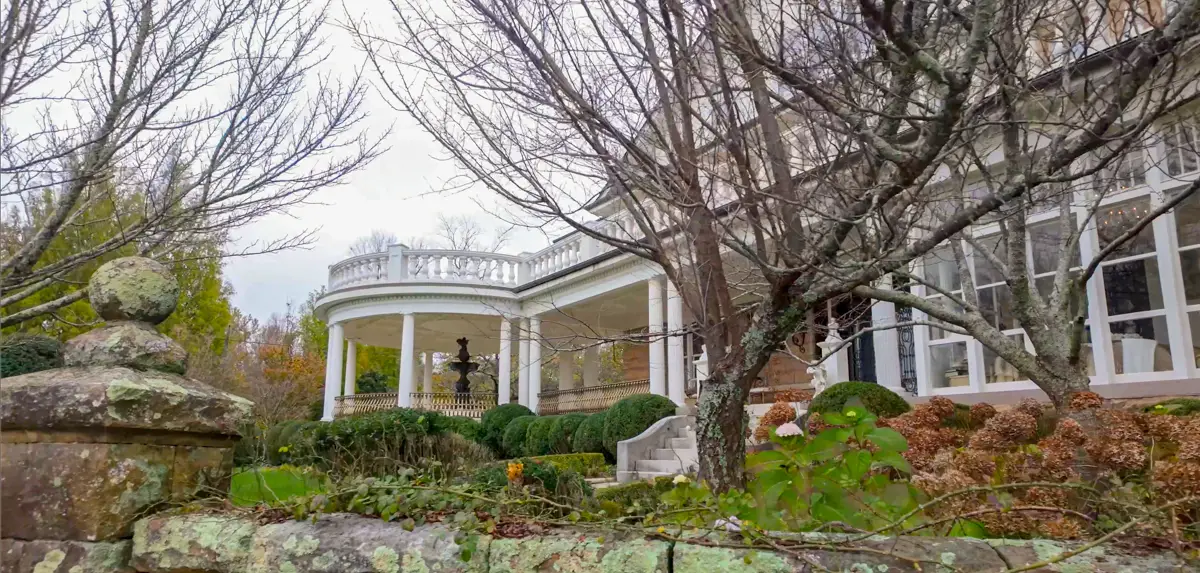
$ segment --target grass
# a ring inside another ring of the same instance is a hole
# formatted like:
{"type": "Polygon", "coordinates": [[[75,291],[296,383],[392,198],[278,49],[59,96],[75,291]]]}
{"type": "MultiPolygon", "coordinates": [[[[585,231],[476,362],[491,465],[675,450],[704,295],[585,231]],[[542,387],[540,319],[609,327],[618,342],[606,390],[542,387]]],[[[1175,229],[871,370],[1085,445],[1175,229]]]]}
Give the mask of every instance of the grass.
{"type": "Polygon", "coordinates": [[[237,506],[253,506],[261,503],[273,505],[291,498],[309,493],[323,491],[324,487],[320,475],[310,469],[290,466],[270,467],[244,468],[234,473],[231,480],[230,499],[237,506]]]}

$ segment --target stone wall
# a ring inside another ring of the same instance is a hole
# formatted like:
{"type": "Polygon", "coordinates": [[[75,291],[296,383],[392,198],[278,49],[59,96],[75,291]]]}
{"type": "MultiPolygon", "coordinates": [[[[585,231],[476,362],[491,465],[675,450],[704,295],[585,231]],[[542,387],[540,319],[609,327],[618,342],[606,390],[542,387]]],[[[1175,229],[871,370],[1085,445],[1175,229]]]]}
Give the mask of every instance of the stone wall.
{"type": "MultiPolygon", "coordinates": [[[[1073,549],[1075,545],[1046,541],[981,540],[957,538],[874,538],[846,546],[844,551],[814,548],[815,542],[830,544],[846,541],[829,536],[804,538],[810,547],[787,553],[739,548],[739,538],[694,537],[688,542],[671,542],[638,534],[599,529],[551,529],[534,536],[517,539],[480,537],[473,552],[464,560],[458,534],[442,525],[430,525],[408,529],[400,524],[352,515],[326,515],[315,520],[260,524],[245,516],[195,514],[151,517],[137,523],[130,553],[132,570],[145,573],[377,572],[382,573],[433,572],[522,573],[528,572],[621,573],[781,573],[823,570],[860,573],[893,573],[949,571],[997,572],[1051,559],[1073,549]]],[[[1188,567],[1169,551],[1141,552],[1100,547],[1035,571],[1146,572],[1186,571],[1188,567]]],[[[95,569],[101,573],[130,569],[95,569]]],[[[67,569],[45,568],[46,573],[67,569]]]]}

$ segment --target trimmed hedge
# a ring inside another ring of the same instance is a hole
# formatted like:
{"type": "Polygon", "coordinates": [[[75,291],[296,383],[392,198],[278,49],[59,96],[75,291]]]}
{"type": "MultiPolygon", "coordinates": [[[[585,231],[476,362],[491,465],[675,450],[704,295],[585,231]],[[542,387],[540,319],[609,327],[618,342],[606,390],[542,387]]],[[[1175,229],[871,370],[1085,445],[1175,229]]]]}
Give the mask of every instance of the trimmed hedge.
{"type": "Polygon", "coordinates": [[[553,438],[550,454],[568,454],[572,452],[572,442],[574,434],[580,425],[588,418],[588,414],[580,413],[572,413],[553,417],[554,421],[550,429],[550,434],[553,438]]]}
{"type": "Polygon", "coordinates": [[[606,414],[604,432],[604,449],[616,457],[618,442],[637,436],[659,420],[665,417],[674,415],[677,407],[668,397],[651,394],[638,394],[622,399],[608,409],[606,414]]]}
{"type": "Polygon", "coordinates": [[[562,470],[570,470],[586,477],[597,477],[605,474],[608,467],[607,463],[603,455],[598,453],[587,453],[585,454],[562,454],[538,456],[531,458],[536,461],[551,464],[562,470]]]}
{"type": "Polygon", "coordinates": [[[528,431],[529,427],[539,417],[532,415],[518,417],[510,421],[505,429],[501,442],[501,448],[507,458],[516,458],[525,455],[528,431]]]}
{"type": "Polygon", "coordinates": [[[510,422],[518,417],[535,415],[530,409],[522,405],[514,403],[500,405],[485,412],[481,418],[482,442],[491,448],[499,456],[503,456],[504,451],[502,442],[505,430],[510,422]]]}
{"type": "Polygon", "coordinates": [[[558,416],[540,416],[530,423],[527,429],[525,445],[525,455],[530,456],[544,456],[550,454],[556,438],[552,433],[552,427],[558,416]]]}
{"type": "Polygon", "coordinates": [[[63,345],[58,341],[48,336],[19,333],[5,337],[0,344],[0,377],[9,377],[56,368],[63,366],[63,345]]]}
{"type": "Polygon", "coordinates": [[[881,417],[894,417],[910,411],[911,407],[904,398],[881,385],[869,382],[850,381],[836,384],[828,388],[815,397],[809,405],[809,412],[842,412],[847,401],[852,398],[857,397],[862,403],[865,409],[881,417]]]}
{"type": "Polygon", "coordinates": [[[442,426],[440,429],[458,434],[470,441],[486,445],[483,438],[483,431],[481,423],[471,418],[460,416],[447,416],[437,419],[442,426]]]}
{"type": "Polygon", "coordinates": [[[604,432],[606,412],[600,412],[590,415],[581,423],[572,437],[572,453],[599,453],[605,456],[610,462],[616,460],[604,449],[604,432]]]}
{"type": "Polygon", "coordinates": [[[594,496],[600,507],[611,515],[645,515],[657,510],[662,504],[661,498],[664,493],[674,488],[673,478],[665,477],[658,477],[651,481],[641,480],[597,490],[594,496]]]}

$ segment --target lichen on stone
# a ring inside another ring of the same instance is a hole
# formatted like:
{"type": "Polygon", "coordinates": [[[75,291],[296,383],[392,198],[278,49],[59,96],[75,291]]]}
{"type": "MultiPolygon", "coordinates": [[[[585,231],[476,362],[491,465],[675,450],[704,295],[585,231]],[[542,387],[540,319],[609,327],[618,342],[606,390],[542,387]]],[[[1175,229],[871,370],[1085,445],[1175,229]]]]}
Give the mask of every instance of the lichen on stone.
{"type": "Polygon", "coordinates": [[[371,560],[373,569],[376,573],[399,573],[400,569],[399,567],[400,559],[396,551],[390,547],[380,546],[373,551],[371,560]]]}

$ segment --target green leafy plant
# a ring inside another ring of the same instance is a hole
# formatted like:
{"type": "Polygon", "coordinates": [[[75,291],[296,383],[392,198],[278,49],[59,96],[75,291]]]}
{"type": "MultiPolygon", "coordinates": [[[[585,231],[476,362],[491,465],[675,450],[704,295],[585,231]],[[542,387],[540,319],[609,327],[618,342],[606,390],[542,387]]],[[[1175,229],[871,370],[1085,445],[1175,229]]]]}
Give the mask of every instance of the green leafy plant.
{"type": "Polygon", "coordinates": [[[659,510],[663,503],[661,499],[665,493],[675,488],[672,478],[664,477],[658,477],[653,480],[639,480],[626,484],[619,485],[597,490],[594,497],[600,508],[607,515],[612,517],[629,516],[645,516],[659,510]]]}
{"type": "Polygon", "coordinates": [[[518,417],[510,421],[505,429],[501,442],[501,448],[506,458],[515,458],[525,455],[528,432],[528,428],[537,418],[537,416],[530,415],[518,417]]]}
{"type": "Polygon", "coordinates": [[[519,458],[500,464],[490,464],[473,473],[469,481],[478,491],[495,494],[516,488],[526,488],[535,494],[573,503],[579,503],[593,491],[582,475],[570,469],[564,468],[557,464],[532,458],[519,458]],[[520,483],[514,483],[508,475],[509,465],[520,464],[520,483]]]}
{"type": "Polygon", "coordinates": [[[600,412],[589,415],[579,426],[572,437],[572,453],[600,453],[610,462],[615,461],[615,457],[604,448],[604,431],[606,420],[606,412],[600,412]]]}
{"type": "Polygon", "coordinates": [[[833,522],[852,529],[870,530],[896,521],[918,506],[920,492],[902,477],[912,473],[909,464],[900,454],[907,449],[906,439],[894,429],[876,427],[877,417],[862,407],[850,406],[840,412],[825,412],[822,419],[831,427],[811,437],[804,436],[796,424],[785,424],[770,435],[777,449],[756,453],[748,458],[747,467],[754,474],[745,491],[732,491],[716,497],[702,485],[686,481],[662,495],[666,508],[697,508],[695,512],[676,512],[677,518],[694,524],[711,523],[715,516],[735,516],[751,527],[767,530],[809,531],[833,522]]]}
{"type": "Polygon", "coordinates": [[[504,453],[502,442],[505,429],[513,419],[523,416],[531,416],[535,413],[523,405],[513,403],[500,405],[485,412],[481,419],[483,442],[492,449],[495,454],[502,457],[504,453]]]}
{"type": "Polygon", "coordinates": [[[543,416],[537,418],[528,425],[524,450],[525,455],[532,456],[541,456],[550,454],[556,438],[552,433],[553,426],[558,416],[543,416]]]}
{"type": "Polygon", "coordinates": [[[1158,403],[1144,408],[1143,411],[1153,414],[1165,414],[1177,416],[1188,416],[1194,414],[1200,414],[1200,399],[1180,397],[1167,400],[1158,403]]]}
{"type": "Polygon", "coordinates": [[[360,374],[355,382],[355,392],[360,394],[377,393],[385,393],[393,390],[389,388],[387,378],[383,373],[372,371],[360,374]]]}
{"type": "Polygon", "coordinates": [[[48,336],[18,333],[4,337],[0,345],[0,377],[9,377],[56,368],[63,366],[63,347],[60,342],[48,336]]]}
{"type": "Polygon", "coordinates": [[[579,426],[588,418],[588,414],[580,413],[572,413],[553,417],[554,421],[549,431],[552,438],[551,454],[567,454],[572,452],[572,439],[579,426]]]}
{"type": "Polygon", "coordinates": [[[829,412],[836,413],[842,412],[848,401],[852,398],[858,398],[865,409],[876,416],[889,417],[894,417],[909,411],[911,407],[904,398],[892,391],[878,384],[867,382],[850,381],[836,384],[828,388],[816,396],[809,405],[809,412],[825,413],[829,412]]]}
{"type": "Polygon", "coordinates": [[[665,417],[675,415],[676,405],[668,397],[650,394],[638,394],[623,399],[614,404],[606,413],[604,432],[604,449],[614,456],[617,452],[617,443],[641,434],[654,423],[665,417]]]}
{"type": "Polygon", "coordinates": [[[469,440],[483,445],[487,445],[483,435],[483,428],[481,423],[471,418],[460,416],[445,416],[437,419],[441,430],[455,433],[469,440]]]}

